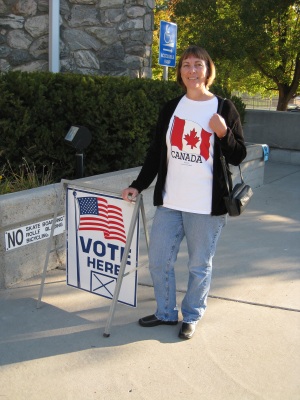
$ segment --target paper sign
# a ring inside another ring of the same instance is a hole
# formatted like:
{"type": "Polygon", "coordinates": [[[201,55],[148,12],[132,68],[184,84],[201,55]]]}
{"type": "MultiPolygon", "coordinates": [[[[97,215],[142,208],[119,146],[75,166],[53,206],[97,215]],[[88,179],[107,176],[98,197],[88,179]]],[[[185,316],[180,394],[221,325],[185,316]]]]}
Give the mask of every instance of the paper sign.
{"type": "MultiPolygon", "coordinates": [[[[134,205],[124,201],[119,197],[73,188],[68,188],[66,197],[67,221],[67,284],[112,300],[114,293],[131,221],[134,205]]],[[[126,265],[125,272],[134,271],[123,278],[118,301],[136,308],[137,288],[137,275],[138,249],[139,221],[137,220],[126,265]]]]}

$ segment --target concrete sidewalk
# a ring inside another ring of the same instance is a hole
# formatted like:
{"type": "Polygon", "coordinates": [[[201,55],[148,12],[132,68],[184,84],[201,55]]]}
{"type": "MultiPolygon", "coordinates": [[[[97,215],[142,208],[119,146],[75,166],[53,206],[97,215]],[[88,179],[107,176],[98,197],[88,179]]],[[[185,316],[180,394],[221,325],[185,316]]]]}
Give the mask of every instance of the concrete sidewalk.
{"type": "MultiPolygon", "coordinates": [[[[148,269],[144,268],[139,272],[138,305],[136,309],[117,304],[110,337],[103,338],[111,301],[65,285],[65,271],[57,270],[48,273],[44,290],[42,308],[35,309],[41,281],[39,276],[12,288],[0,291],[0,398],[12,400],[56,400],[99,399],[103,400],[178,399],[186,398],[198,400],[291,400],[300,398],[300,166],[268,162],[265,169],[265,184],[257,189],[245,214],[237,218],[230,218],[222,234],[214,261],[214,271],[207,311],[192,340],[184,342],[177,337],[179,326],[160,326],[153,328],[142,328],[137,323],[138,318],[155,312],[155,302],[148,269]]],[[[186,287],[186,248],[183,243],[177,262],[178,304],[180,304],[186,287]]],[[[146,259],[142,245],[141,260],[146,259]]]]}

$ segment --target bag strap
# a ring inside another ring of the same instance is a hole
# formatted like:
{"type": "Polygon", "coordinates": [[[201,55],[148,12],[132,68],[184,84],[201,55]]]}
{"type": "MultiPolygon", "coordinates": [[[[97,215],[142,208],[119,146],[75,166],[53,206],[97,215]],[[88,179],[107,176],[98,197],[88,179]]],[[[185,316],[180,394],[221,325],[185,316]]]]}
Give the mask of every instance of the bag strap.
{"type": "MultiPolygon", "coordinates": [[[[221,145],[220,147],[220,154],[221,154],[220,158],[222,166],[226,184],[228,192],[228,194],[230,194],[232,190],[233,186],[231,176],[232,174],[230,170],[229,169],[224,156],[222,152],[221,145]]],[[[220,103],[219,104],[217,112],[220,116],[221,115],[225,99],[226,98],[222,98],[220,103]]],[[[240,164],[239,166],[239,170],[242,184],[243,183],[244,183],[243,175],[242,174],[240,164]]]]}
{"type": "Polygon", "coordinates": [[[221,115],[224,103],[224,100],[225,102],[226,98],[221,98],[221,102],[219,103],[217,112],[220,116],[221,115]]]}
{"type": "Polygon", "coordinates": [[[229,181],[228,170],[228,168],[226,164],[225,158],[222,153],[220,158],[223,170],[224,175],[227,188],[228,192],[229,195],[232,190],[232,182],[231,178],[229,181]]]}

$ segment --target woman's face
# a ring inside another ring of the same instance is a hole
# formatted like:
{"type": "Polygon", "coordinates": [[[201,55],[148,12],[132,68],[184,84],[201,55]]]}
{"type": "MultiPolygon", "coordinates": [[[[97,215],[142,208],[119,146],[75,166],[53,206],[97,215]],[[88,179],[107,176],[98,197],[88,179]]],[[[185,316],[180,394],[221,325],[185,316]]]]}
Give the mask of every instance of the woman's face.
{"type": "Polygon", "coordinates": [[[182,65],[180,70],[181,76],[183,82],[186,87],[187,91],[190,90],[206,87],[208,72],[207,66],[205,61],[198,58],[194,56],[190,56],[182,61],[182,65]]]}

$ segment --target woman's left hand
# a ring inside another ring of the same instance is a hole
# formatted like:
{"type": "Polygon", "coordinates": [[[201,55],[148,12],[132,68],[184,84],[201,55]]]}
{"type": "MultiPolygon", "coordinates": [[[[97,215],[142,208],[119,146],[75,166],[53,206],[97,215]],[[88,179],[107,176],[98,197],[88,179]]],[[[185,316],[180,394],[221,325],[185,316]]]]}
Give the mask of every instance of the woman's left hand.
{"type": "Polygon", "coordinates": [[[217,136],[221,139],[225,137],[227,133],[227,126],[225,121],[223,117],[217,113],[214,113],[209,122],[209,126],[213,132],[215,132],[217,136]]]}

